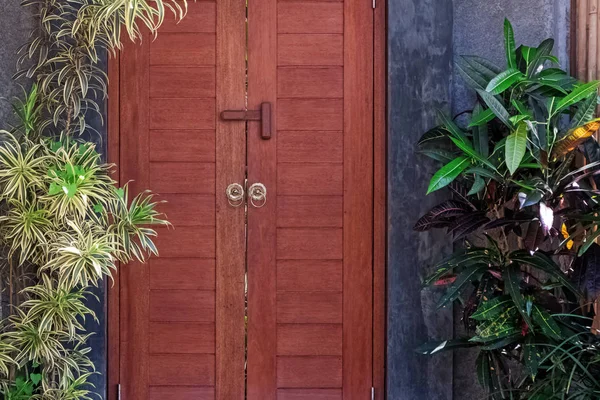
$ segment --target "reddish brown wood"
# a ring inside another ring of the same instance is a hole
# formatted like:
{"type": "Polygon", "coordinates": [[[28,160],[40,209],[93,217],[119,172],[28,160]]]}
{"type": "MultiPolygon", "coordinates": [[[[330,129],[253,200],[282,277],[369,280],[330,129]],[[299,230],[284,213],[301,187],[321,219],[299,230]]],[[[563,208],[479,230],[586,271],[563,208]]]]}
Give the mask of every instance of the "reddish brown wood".
{"type": "Polygon", "coordinates": [[[199,32],[212,33],[216,32],[216,2],[201,0],[192,2],[187,0],[187,7],[188,11],[183,20],[179,20],[171,13],[167,13],[165,19],[161,28],[161,32],[199,32]]]}
{"type": "Polygon", "coordinates": [[[213,400],[215,397],[215,389],[212,387],[205,387],[181,386],[177,387],[171,386],[154,386],[150,388],[149,400],[188,400],[192,399],[197,400],[213,400]]]}
{"type": "MultiPolygon", "coordinates": [[[[248,122],[248,155],[247,160],[249,185],[259,182],[264,184],[268,191],[267,202],[263,208],[248,207],[248,253],[247,258],[248,280],[248,307],[247,400],[276,400],[277,393],[276,324],[276,281],[277,197],[278,193],[277,168],[277,145],[280,120],[278,118],[273,121],[272,131],[276,134],[269,140],[262,140],[260,133],[260,125],[255,122],[248,122]]],[[[278,115],[277,92],[277,0],[248,1],[248,109],[257,109],[262,102],[271,102],[273,115],[278,115]]]]}
{"type": "Polygon", "coordinates": [[[386,58],[386,1],[381,1],[375,11],[374,48],[374,215],[373,282],[373,385],[375,392],[375,400],[384,400],[385,392],[386,312],[386,248],[387,214],[386,206],[387,198],[387,167],[386,94],[387,80],[386,71],[387,67],[386,58]]]}
{"type": "Polygon", "coordinates": [[[339,131],[343,130],[343,101],[331,99],[282,99],[278,101],[279,110],[277,114],[278,129],[288,131],[300,131],[304,130],[313,131],[324,131],[328,130],[339,131]]]}
{"type": "Polygon", "coordinates": [[[194,99],[152,98],[150,104],[152,111],[150,114],[150,129],[172,130],[193,129],[214,129],[216,119],[215,99],[194,99]]]}
{"type": "Polygon", "coordinates": [[[287,65],[317,65],[321,66],[332,65],[344,65],[344,56],[343,49],[344,35],[338,34],[282,34],[278,36],[278,65],[282,66],[287,65]]]}
{"type": "Polygon", "coordinates": [[[343,98],[343,67],[280,67],[278,70],[278,98],[343,98]]]}
{"type": "Polygon", "coordinates": [[[277,227],[342,227],[343,213],[343,196],[279,196],[277,206],[277,227]]]}
{"type": "Polygon", "coordinates": [[[279,389],[277,393],[277,399],[280,400],[342,400],[342,393],[341,389],[279,389]]]}
{"type": "Polygon", "coordinates": [[[203,67],[184,67],[162,66],[152,66],[150,69],[150,96],[153,98],[185,98],[216,97],[216,84],[215,67],[211,66],[203,67]]]}
{"type": "Polygon", "coordinates": [[[302,292],[279,292],[277,295],[277,323],[294,323],[309,324],[316,323],[320,324],[333,323],[342,323],[342,293],[330,292],[312,292],[308,293],[302,292]]]}
{"type": "Polygon", "coordinates": [[[158,236],[155,241],[157,248],[158,246],[160,256],[167,258],[172,257],[195,258],[213,258],[216,256],[215,245],[215,228],[211,227],[180,227],[176,229],[157,228],[158,236]]]}
{"type": "Polygon", "coordinates": [[[156,208],[161,212],[163,212],[171,223],[176,228],[186,226],[215,226],[215,213],[216,215],[214,196],[206,194],[163,194],[157,197],[158,201],[165,201],[156,208]]]}
{"type": "Polygon", "coordinates": [[[277,349],[278,355],[283,356],[337,355],[342,356],[342,324],[279,324],[277,330],[277,349]]]}
{"type": "Polygon", "coordinates": [[[150,173],[150,189],[157,193],[162,194],[177,193],[179,194],[194,193],[215,194],[215,163],[191,163],[169,162],[154,162],[149,165],[150,173]]]}
{"type": "MultiPolygon", "coordinates": [[[[217,248],[216,349],[216,400],[244,400],[245,388],[244,376],[245,340],[245,222],[244,207],[234,208],[228,204],[225,194],[228,185],[234,183],[244,183],[246,154],[245,131],[245,122],[225,121],[218,120],[217,125],[217,182],[217,225],[216,238],[217,248]]],[[[246,3],[238,0],[218,0],[217,5],[217,110],[242,109],[245,104],[245,87],[246,61],[245,56],[246,34],[246,3]]]]}
{"type": "Polygon", "coordinates": [[[308,292],[319,291],[326,292],[324,291],[342,292],[342,260],[279,260],[277,264],[277,290],[282,291],[301,291],[308,292]]]}
{"type": "Polygon", "coordinates": [[[373,10],[369,1],[347,1],[343,3],[345,8],[344,51],[344,237],[344,295],[343,318],[344,322],[343,343],[343,392],[345,400],[369,398],[372,385],[373,305],[373,140],[373,10]]]}
{"type": "Polygon", "coordinates": [[[304,196],[311,195],[341,195],[343,191],[343,166],[340,164],[280,164],[278,168],[277,181],[281,195],[299,195],[304,196]]]}
{"type": "Polygon", "coordinates": [[[150,343],[150,354],[215,354],[215,325],[211,323],[170,322],[169,322],[151,322],[149,328],[150,343]]]}
{"type": "Polygon", "coordinates": [[[149,320],[155,322],[167,322],[171,321],[190,322],[215,322],[215,291],[186,290],[150,290],[149,320]]]}
{"type": "Polygon", "coordinates": [[[204,162],[215,162],[215,143],[216,139],[214,130],[152,130],[150,133],[150,161],[204,162]]]}
{"type": "Polygon", "coordinates": [[[279,133],[280,139],[278,142],[278,160],[286,162],[308,162],[317,163],[327,161],[341,163],[343,162],[343,138],[342,132],[330,131],[286,131],[279,133]]]}
{"type": "Polygon", "coordinates": [[[185,289],[208,290],[215,290],[215,260],[211,259],[187,258],[177,258],[167,259],[158,258],[149,260],[150,276],[150,289],[185,289]]]}
{"type": "Polygon", "coordinates": [[[278,10],[278,33],[343,33],[343,5],[338,3],[307,3],[300,2],[296,3],[284,3],[279,5],[278,10]]]}
{"type": "Polygon", "coordinates": [[[161,32],[151,44],[150,63],[152,65],[189,66],[198,66],[215,65],[216,55],[216,38],[215,34],[209,33],[163,33],[161,32]]]}
{"type": "Polygon", "coordinates": [[[279,388],[304,388],[338,388],[342,386],[342,357],[318,356],[313,357],[278,357],[277,362],[277,383],[279,388]]]}
{"type": "Polygon", "coordinates": [[[183,385],[212,386],[215,384],[215,359],[214,355],[202,354],[163,354],[159,355],[150,355],[150,381],[155,385],[185,386],[183,385]]]}
{"type": "Polygon", "coordinates": [[[303,260],[307,259],[326,260],[335,260],[342,259],[343,255],[343,249],[342,242],[343,230],[336,228],[279,228],[277,231],[277,259],[290,259],[303,260]]]}

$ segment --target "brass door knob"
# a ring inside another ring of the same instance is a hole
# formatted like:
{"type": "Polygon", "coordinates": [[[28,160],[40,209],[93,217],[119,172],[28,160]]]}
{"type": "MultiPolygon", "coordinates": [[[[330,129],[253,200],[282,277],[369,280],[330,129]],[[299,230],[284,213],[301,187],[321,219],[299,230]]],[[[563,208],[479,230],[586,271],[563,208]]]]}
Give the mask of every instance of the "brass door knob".
{"type": "Polygon", "coordinates": [[[244,204],[244,189],[242,185],[238,183],[233,183],[228,186],[226,190],[226,194],[229,204],[233,207],[238,207],[244,204]]]}
{"type": "Polygon", "coordinates": [[[248,195],[250,202],[255,208],[259,208],[263,207],[266,203],[267,197],[267,190],[265,186],[261,183],[252,184],[248,190],[248,195]]]}

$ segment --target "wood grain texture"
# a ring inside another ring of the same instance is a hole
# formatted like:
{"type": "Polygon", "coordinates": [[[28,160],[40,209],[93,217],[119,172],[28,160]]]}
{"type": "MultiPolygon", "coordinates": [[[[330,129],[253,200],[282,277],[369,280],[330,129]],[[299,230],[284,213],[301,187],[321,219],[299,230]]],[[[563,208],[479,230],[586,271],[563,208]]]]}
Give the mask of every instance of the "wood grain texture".
{"type": "Polygon", "coordinates": [[[150,161],[168,161],[191,162],[216,162],[215,149],[215,145],[216,139],[214,130],[152,130],[149,135],[150,141],[150,161]]]}
{"type": "Polygon", "coordinates": [[[277,55],[278,65],[282,66],[291,65],[316,65],[320,66],[335,65],[344,65],[344,60],[343,47],[344,35],[338,34],[278,34],[278,50],[277,55]]]}
{"type": "Polygon", "coordinates": [[[315,163],[330,162],[341,163],[343,160],[343,137],[342,132],[330,131],[279,131],[278,150],[277,154],[279,162],[294,162],[315,163]]]}
{"type": "Polygon", "coordinates": [[[162,258],[149,259],[148,265],[150,274],[150,289],[161,289],[165,290],[176,289],[215,290],[215,259],[186,258],[162,258]]]}
{"type": "Polygon", "coordinates": [[[161,33],[151,42],[150,63],[152,65],[187,66],[208,66],[215,65],[216,55],[216,34],[208,33],[161,33]]]}
{"type": "MultiPolygon", "coordinates": [[[[276,400],[277,393],[276,326],[276,278],[277,198],[278,194],[277,163],[278,120],[273,118],[272,132],[276,132],[270,140],[262,140],[260,136],[260,124],[253,122],[248,123],[248,184],[262,182],[268,189],[268,199],[266,205],[260,209],[249,207],[248,212],[248,353],[247,400],[276,400]]],[[[273,116],[277,115],[279,104],[277,100],[277,45],[278,41],[277,28],[277,0],[248,1],[249,26],[248,30],[248,108],[257,110],[261,103],[267,101],[271,103],[273,116]]]]}
{"type": "Polygon", "coordinates": [[[296,3],[283,3],[278,6],[278,33],[343,33],[343,5],[339,3],[300,2],[296,3]]]}
{"type": "Polygon", "coordinates": [[[341,164],[280,164],[278,168],[278,173],[277,178],[280,195],[300,195],[304,196],[323,195],[341,195],[343,192],[343,168],[341,164]]]}
{"type": "Polygon", "coordinates": [[[212,33],[216,32],[216,3],[213,1],[187,1],[187,13],[183,19],[179,20],[171,13],[167,13],[164,22],[160,29],[160,33],[167,32],[197,32],[212,33]]]}
{"type": "Polygon", "coordinates": [[[215,291],[187,290],[178,290],[150,290],[149,320],[155,322],[215,322],[215,291]]]}
{"type": "Polygon", "coordinates": [[[150,120],[150,128],[154,130],[173,130],[196,129],[206,129],[211,130],[215,128],[216,114],[215,99],[172,99],[154,98],[150,100],[150,106],[152,111],[149,116],[150,120]]]}
{"type": "Polygon", "coordinates": [[[278,70],[278,98],[343,98],[343,67],[280,67],[278,70]]]}
{"type": "Polygon", "coordinates": [[[312,292],[308,294],[304,292],[278,292],[277,297],[277,322],[287,324],[293,323],[298,324],[335,324],[342,323],[342,293],[326,292],[312,292]]]}
{"type": "Polygon", "coordinates": [[[279,228],[277,232],[277,260],[288,259],[302,260],[309,259],[335,260],[342,259],[343,253],[342,239],[343,233],[343,229],[331,228],[279,228]]]}
{"type": "MultiPolygon", "coordinates": [[[[120,97],[119,127],[121,132],[120,139],[120,182],[127,182],[131,180],[130,191],[136,193],[146,189],[148,185],[148,163],[149,77],[148,63],[150,35],[146,31],[141,44],[127,43],[120,55],[120,97]]],[[[128,382],[122,389],[122,395],[129,400],[146,400],[148,396],[149,373],[151,368],[148,358],[148,339],[147,335],[149,302],[148,283],[149,279],[147,266],[133,261],[121,270],[120,293],[120,329],[121,333],[120,372],[120,383],[128,382]]]]}
{"type": "Polygon", "coordinates": [[[215,199],[213,195],[207,194],[178,194],[162,194],[156,197],[157,200],[165,202],[158,205],[157,210],[164,213],[175,229],[186,226],[215,226],[215,199]]]}
{"type": "Polygon", "coordinates": [[[338,99],[282,99],[278,101],[277,121],[279,130],[292,131],[342,131],[344,126],[343,117],[343,101],[338,99]]]}
{"type": "Polygon", "coordinates": [[[149,392],[149,400],[188,400],[192,399],[197,400],[213,400],[215,397],[215,391],[214,387],[205,387],[183,386],[151,386],[149,392]]]}
{"type": "Polygon", "coordinates": [[[282,324],[278,326],[277,335],[277,354],[280,356],[290,356],[333,355],[342,356],[342,324],[282,324]]]}
{"type": "MultiPolygon", "coordinates": [[[[215,399],[220,400],[244,400],[245,390],[245,359],[245,264],[246,260],[245,225],[244,207],[234,208],[229,205],[224,194],[228,185],[232,183],[245,183],[246,140],[245,123],[241,121],[218,121],[216,128],[217,168],[217,195],[216,244],[217,248],[216,281],[217,290],[216,295],[216,390],[215,399]]],[[[217,110],[244,109],[245,103],[246,63],[245,55],[246,37],[246,3],[238,0],[218,0],[217,8],[217,110]]]]}
{"type": "Polygon", "coordinates": [[[157,228],[158,236],[155,241],[161,257],[170,258],[168,257],[181,258],[215,258],[216,253],[215,248],[215,228],[211,227],[181,227],[176,229],[162,228],[157,228]]]}
{"type": "Polygon", "coordinates": [[[372,368],[373,324],[372,318],[373,306],[373,126],[373,12],[370,2],[360,2],[346,1],[344,5],[344,127],[344,236],[343,240],[344,256],[344,295],[343,370],[343,391],[344,399],[349,400],[368,398],[373,383],[372,368]]]}
{"type": "Polygon", "coordinates": [[[342,361],[341,357],[318,357],[278,357],[277,362],[277,384],[279,388],[337,388],[342,386],[342,361]]]}
{"type": "Polygon", "coordinates": [[[204,67],[185,67],[163,66],[152,66],[150,69],[150,98],[196,98],[209,97],[214,98],[216,95],[216,79],[214,66],[204,67]]]}
{"type": "Polygon", "coordinates": [[[153,322],[149,324],[149,350],[151,354],[215,354],[215,325],[211,323],[165,322],[153,322]]]}
{"type": "Polygon", "coordinates": [[[277,400],[342,400],[342,393],[341,389],[278,389],[277,400]]]}
{"type": "Polygon", "coordinates": [[[277,264],[277,291],[303,291],[307,292],[318,291],[325,291],[342,292],[342,272],[343,266],[341,260],[279,260],[277,264]]]}
{"type": "Polygon", "coordinates": [[[191,385],[206,386],[213,386],[215,383],[215,359],[214,355],[198,354],[163,354],[159,355],[150,355],[150,380],[154,385],[185,386],[191,385]]]}
{"type": "Polygon", "coordinates": [[[152,191],[159,194],[215,194],[215,163],[199,163],[177,162],[154,162],[149,165],[150,174],[149,184],[152,191]]]}
{"type": "Polygon", "coordinates": [[[343,215],[343,196],[279,196],[277,204],[277,227],[342,227],[343,215]]]}

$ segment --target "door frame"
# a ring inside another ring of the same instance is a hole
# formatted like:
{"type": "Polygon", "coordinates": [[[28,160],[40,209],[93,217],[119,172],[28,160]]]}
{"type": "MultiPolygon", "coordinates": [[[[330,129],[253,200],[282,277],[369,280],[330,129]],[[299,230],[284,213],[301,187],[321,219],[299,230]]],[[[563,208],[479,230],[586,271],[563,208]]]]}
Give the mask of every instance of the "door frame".
{"type": "MultiPolygon", "coordinates": [[[[386,291],[387,215],[387,53],[387,0],[379,0],[374,11],[374,75],[374,128],[373,227],[373,374],[372,378],[376,400],[385,400],[386,323],[387,299],[386,291]]],[[[106,297],[107,327],[107,400],[118,400],[118,386],[120,378],[120,275],[115,273],[113,282],[108,287],[106,297]]],[[[110,82],[108,89],[107,114],[107,161],[116,166],[113,171],[113,179],[121,185],[118,166],[120,159],[120,80],[120,59],[118,51],[116,55],[109,55],[107,72],[110,82]]]]}

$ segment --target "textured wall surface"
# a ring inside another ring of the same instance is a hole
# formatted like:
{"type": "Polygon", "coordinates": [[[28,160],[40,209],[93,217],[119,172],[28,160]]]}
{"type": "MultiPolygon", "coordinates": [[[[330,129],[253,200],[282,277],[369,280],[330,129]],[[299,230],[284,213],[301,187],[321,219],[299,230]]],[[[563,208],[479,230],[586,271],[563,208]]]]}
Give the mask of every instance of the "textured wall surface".
{"type": "Polygon", "coordinates": [[[458,54],[472,54],[489,58],[504,67],[503,20],[507,16],[514,25],[517,42],[534,46],[549,36],[556,39],[555,53],[563,62],[565,68],[568,64],[569,0],[389,0],[388,33],[388,97],[389,149],[388,172],[389,186],[388,207],[388,335],[387,390],[389,400],[471,400],[484,398],[474,375],[474,354],[462,351],[430,358],[416,354],[414,349],[429,338],[447,338],[461,329],[460,313],[456,311],[454,319],[448,310],[436,311],[433,305],[439,294],[421,290],[420,278],[433,263],[451,251],[451,246],[442,232],[417,234],[411,230],[415,220],[439,200],[448,197],[447,193],[425,197],[427,183],[435,166],[425,158],[414,154],[415,143],[424,131],[436,124],[434,109],[439,108],[456,113],[472,108],[475,97],[465,89],[462,80],[454,71],[452,61],[458,54]]]}

